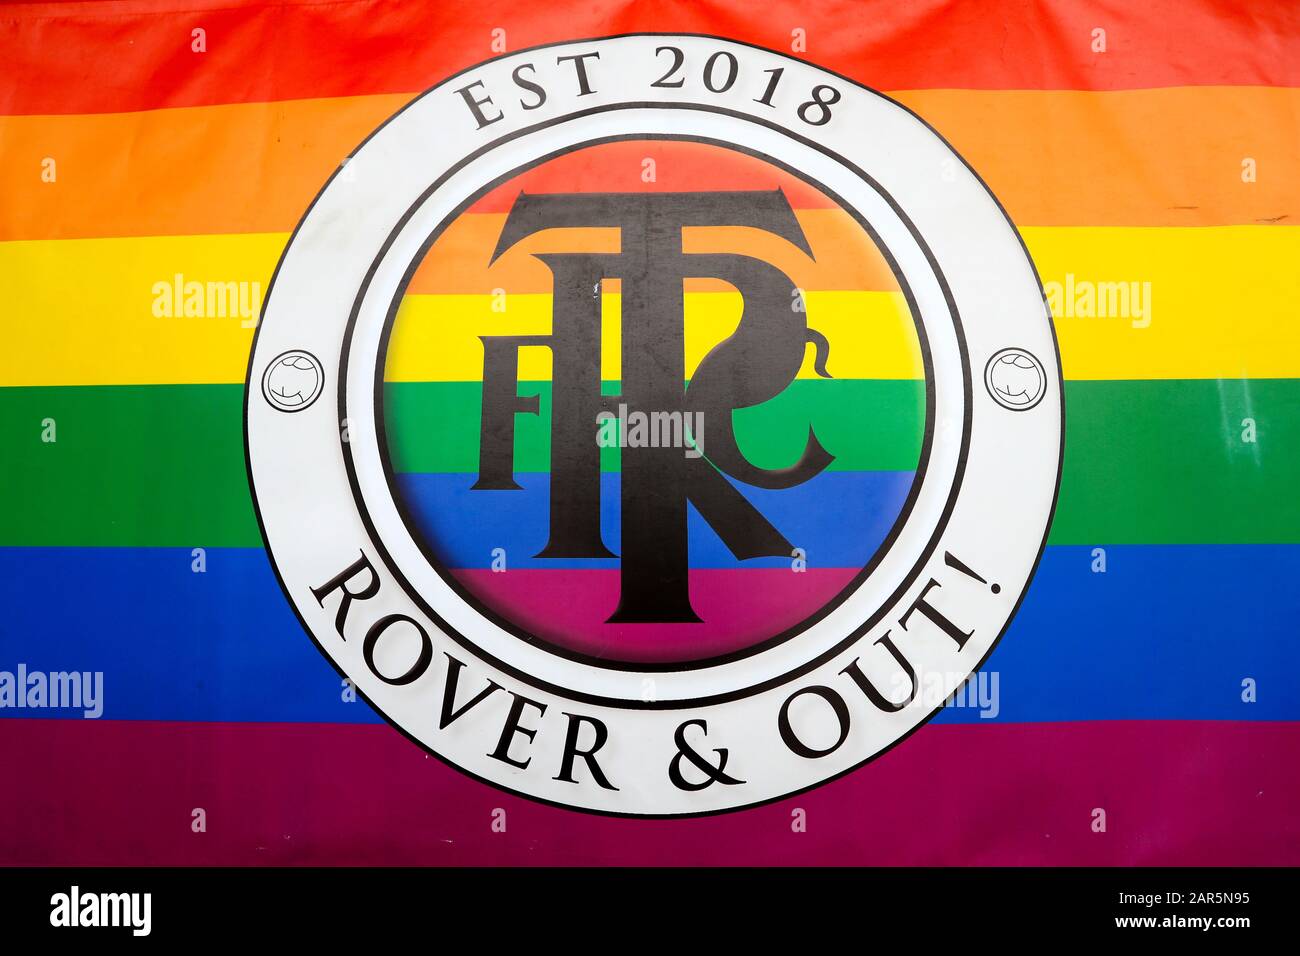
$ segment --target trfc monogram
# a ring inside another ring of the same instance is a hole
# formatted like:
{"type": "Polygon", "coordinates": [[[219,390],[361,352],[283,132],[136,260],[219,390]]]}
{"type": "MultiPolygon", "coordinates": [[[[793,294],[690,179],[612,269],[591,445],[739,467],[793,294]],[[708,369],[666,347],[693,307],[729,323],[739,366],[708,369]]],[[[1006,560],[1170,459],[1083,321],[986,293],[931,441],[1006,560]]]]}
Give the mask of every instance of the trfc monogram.
{"type": "Polygon", "coordinates": [[[601,534],[600,448],[594,437],[597,418],[622,406],[625,413],[678,414],[683,422],[707,420],[710,433],[707,457],[683,455],[679,447],[626,447],[621,450],[621,512],[620,601],[609,623],[699,622],[690,600],[687,504],[693,505],[737,559],[791,555],[794,546],[723,475],[763,489],[787,489],[811,479],[834,461],[810,427],[800,459],[786,469],[760,468],[747,459],[736,441],[731,412],[770,400],[785,390],[798,374],[808,343],[815,347],[815,370],[827,378],[828,341],[808,325],[794,281],[771,263],[747,255],[683,252],[683,228],[707,226],[751,227],[768,231],[813,257],[808,242],[784,194],[779,190],[689,193],[596,193],[519,195],[505,223],[491,261],[545,228],[614,227],[620,231],[620,252],[538,252],[553,278],[552,332],[548,335],[485,336],[479,472],[474,489],[519,490],[512,471],[516,414],[539,414],[539,396],[518,396],[519,349],[542,345],[552,352],[551,467],[548,540],[539,558],[612,558],[601,534]],[[685,361],[684,279],[721,279],[741,293],[744,307],[737,331],[707,352],[687,384],[685,361]],[[622,394],[601,395],[601,282],[610,277],[622,281],[622,394]]]}

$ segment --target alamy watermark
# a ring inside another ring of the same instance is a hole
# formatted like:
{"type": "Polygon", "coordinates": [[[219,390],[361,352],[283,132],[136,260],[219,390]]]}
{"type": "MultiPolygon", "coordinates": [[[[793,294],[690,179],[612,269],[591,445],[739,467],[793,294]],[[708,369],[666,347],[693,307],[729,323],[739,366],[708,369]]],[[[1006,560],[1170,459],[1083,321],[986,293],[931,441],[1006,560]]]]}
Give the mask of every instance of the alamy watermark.
{"type": "Polygon", "coordinates": [[[596,415],[597,431],[597,444],[602,448],[682,448],[686,458],[701,458],[704,452],[704,412],[660,411],[643,412],[639,410],[629,411],[627,404],[620,404],[617,412],[603,411],[596,415]]]}
{"type": "Polygon", "coordinates": [[[83,892],[78,885],[72,885],[67,893],[57,893],[51,896],[50,926],[58,928],[97,927],[115,927],[130,928],[133,936],[148,936],[151,931],[151,911],[152,895],[148,892],[97,893],[83,892]]]}
{"type": "Polygon", "coordinates": [[[1097,281],[1077,278],[1074,273],[1067,273],[1063,282],[1053,280],[1043,283],[1044,293],[1053,316],[1058,319],[1079,318],[1113,319],[1129,319],[1133,328],[1147,328],[1152,322],[1152,283],[1148,281],[1097,281]]]}
{"type": "Polygon", "coordinates": [[[919,698],[928,709],[935,709],[941,706],[976,709],[981,719],[996,719],[1000,712],[1000,673],[996,671],[981,671],[964,680],[961,674],[934,672],[924,673],[918,681],[914,676],[899,673],[894,676],[894,699],[897,700],[910,693],[919,698]],[[944,695],[944,688],[951,686],[954,680],[962,680],[954,692],[944,695]]]}
{"type": "Polygon", "coordinates": [[[97,719],[102,715],[104,703],[103,687],[104,677],[103,672],[48,672],[29,670],[25,664],[19,663],[15,671],[0,670],[0,708],[68,710],[80,710],[86,719],[97,719]]]}
{"type": "Polygon", "coordinates": [[[252,328],[256,326],[262,303],[262,285],[256,281],[207,281],[187,280],[183,274],[177,273],[169,280],[155,282],[152,287],[152,315],[157,318],[238,318],[242,328],[252,328]]]}

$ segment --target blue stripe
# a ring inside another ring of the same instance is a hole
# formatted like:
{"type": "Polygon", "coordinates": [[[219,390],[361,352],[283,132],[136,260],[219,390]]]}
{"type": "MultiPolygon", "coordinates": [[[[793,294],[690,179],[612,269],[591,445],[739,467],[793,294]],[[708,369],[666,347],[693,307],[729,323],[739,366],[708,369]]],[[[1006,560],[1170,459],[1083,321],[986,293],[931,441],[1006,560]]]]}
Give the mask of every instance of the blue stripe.
{"type": "MultiPolygon", "coordinates": [[[[1120,719],[1300,720],[1300,643],[1295,636],[1300,610],[1300,545],[1109,546],[1106,574],[1093,573],[1090,547],[1050,547],[1016,621],[985,668],[998,674],[999,722],[1120,719]],[[1256,681],[1257,703],[1242,702],[1242,681],[1256,681]]],[[[215,721],[363,722],[377,721],[364,703],[342,701],[340,679],[301,631],[259,549],[209,549],[205,574],[194,573],[186,549],[46,549],[0,548],[0,593],[6,610],[0,628],[0,670],[104,671],[104,718],[215,721]]],[[[7,717],[69,717],[66,711],[2,709],[7,717]]],[[[981,722],[976,707],[945,711],[940,720],[981,722]]]]}
{"type": "MultiPolygon", "coordinates": [[[[415,524],[448,567],[483,568],[491,566],[494,548],[505,549],[509,568],[618,568],[618,559],[535,559],[547,542],[549,530],[550,474],[516,474],[521,490],[501,491],[471,490],[476,474],[398,474],[399,487],[415,524]]],[[[895,522],[912,485],[914,471],[879,471],[875,472],[825,472],[795,488],[773,491],[743,486],[743,494],[794,546],[804,550],[809,567],[839,568],[864,566],[883,542],[895,522]],[[836,508],[825,507],[828,500],[838,503],[836,508]]],[[[739,562],[693,507],[688,509],[688,540],[692,568],[789,567],[790,557],[762,558],[739,562]]],[[[620,542],[619,511],[621,474],[608,472],[601,476],[601,521],[603,542],[617,555],[620,542]]]]}

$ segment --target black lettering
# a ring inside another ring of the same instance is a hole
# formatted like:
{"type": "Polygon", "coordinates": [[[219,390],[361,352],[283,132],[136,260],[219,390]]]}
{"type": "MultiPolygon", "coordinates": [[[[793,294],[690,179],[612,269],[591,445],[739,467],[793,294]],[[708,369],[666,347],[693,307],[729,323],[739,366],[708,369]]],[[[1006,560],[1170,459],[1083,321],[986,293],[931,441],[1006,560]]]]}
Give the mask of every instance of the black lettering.
{"type": "Polygon", "coordinates": [[[526,346],[549,344],[550,336],[480,336],[484,349],[484,365],[482,381],[479,476],[472,488],[476,490],[521,490],[513,476],[513,463],[516,414],[539,414],[539,399],[538,395],[522,396],[517,395],[519,349],[526,346]]]}
{"type": "Polygon", "coordinates": [[[784,72],[784,68],[776,68],[763,71],[771,76],[762,96],[753,101],[771,108],[772,104],[772,98],[784,72]]]}
{"type": "Polygon", "coordinates": [[[520,105],[524,110],[529,111],[540,108],[547,101],[547,95],[544,89],[540,84],[524,78],[523,71],[528,70],[535,76],[537,71],[532,63],[525,63],[515,68],[512,73],[512,77],[517,86],[534,94],[537,99],[530,103],[521,98],[520,105]]]}
{"type": "Polygon", "coordinates": [[[843,97],[840,91],[828,85],[817,85],[812,91],[812,98],[798,107],[797,114],[799,118],[810,125],[817,126],[825,125],[832,118],[831,107],[843,97]]]}
{"type": "Polygon", "coordinates": [[[587,765],[592,776],[601,787],[608,790],[618,790],[609,781],[595,759],[595,754],[606,744],[608,737],[608,729],[603,722],[595,718],[566,713],[569,722],[561,768],[559,774],[552,779],[570,783],[576,783],[573,777],[573,770],[575,759],[580,756],[587,765]],[[579,734],[583,723],[591,725],[594,731],[594,740],[586,750],[579,750],[578,745],[579,734]]]}
{"type": "Polygon", "coordinates": [[[342,589],[343,594],[335,618],[336,630],[345,641],[344,627],[349,607],[353,600],[367,600],[374,597],[379,591],[380,582],[376,573],[363,551],[359,559],[335,577],[318,588],[309,589],[323,609],[324,598],[335,590],[342,589]],[[346,584],[361,571],[369,571],[371,581],[359,591],[350,591],[346,584]]]}
{"type": "Polygon", "coordinates": [[[910,664],[897,649],[888,632],[874,643],[887,649],[909,678],[910,690],[905,700],[895,703],[882,695],[872,684],[860,667],[860,659],[855,658],[852,663],[840,672],[848,675],[865,694],[872,704],[881,710],[890,713],[899,711],[913,700],[918,690],[918,684],[915,672],[910,664]]]}
{"type": "Polygon", "coordinates": [[[579,96],[590,95],[593,91],[589,84],[589,80],[585,61],[590,58],[599,59],[601,54],[597,51],[573,55],[557,57],[557,64],[572,61],[575,66],[575,70],[579,85],[579,96]]]}
{"type": "Polygon", "coordinates": [[[683,66],[685,55],[681,49],[670,46],[656,48],[656,55],[666,52],[670,53],[674,60],[662,77],[652,83],[651,87],[664,88],[680,88],[684,86],[684,79],[670,80],[670,77],[683,66]]]}
{"type": "Polygon", "coordinates": [[[432,659],[433,648],[428,634],[420,624],[408,616],[400,614],[389,614],[379,619],[368,631],[363,644],[363,657],[370,670],[381,680],[392,685],[405,685],[417,680],[427,669],[432,659]],[[397,677],[388,677],[379,671],[374,660],[374,651],[379,639],[388,628],[397,623],[408,623],[417,631],[421,640],[421,649],[417,659],[405,673],[397,677]]]}
{"type": "Polygon", "coordinates": [[[475,118],[479,129],[483,128],[504,118],[504,114],[497,110],[496,117],[488,117],[483,111],[482,106],[494,106],[490,96],[485,95],[480,99],[476,99],[472,91],[474,87],[484,87],[482,82],[477,80],[455,91],[461,95],[475,118]]]}
{"type": "Polygon", "coordinates": [[[537,729],[523,727],[521,723],[524,707],[531,706],[537,709],[539,716],[543,716],[548,706],[540,703],[511,692],[514,698],[496,748],[489,756],[521,769],[526,769],[532,760],[531,756],[521,761],[512,758],[509,753],[510,747],[517,735],[523,735],[531,742],[537,734],[537,729]]]}
{"type": "Polygon", "coordinates": [[[966,641],[973,635],[974,631],[963,632],[948,618],[938,609],[926,600],[927,596],[932,589],[941,587],[938,581],[931,578],[917,599],[900,620],[900,625],[906,630],[908,626],[908,622],[913,612],[919,610],[923,615],[947,634],[957,645],[959,650],[963,648],[966,641]]]}
{"type": "Polygon", "coordinates": [[[724,772],[729,760],[729,748],[716,748],[713,752],[717,759],[716,764],[706,758],[686,741],[685,733],[688,728],[697,727],[706,735],[708,730],[707,721],[700,719],[693,719],[684,722],[677,728],[674,737],[678,750],[669,764],[669,779],[678,789],[689,792],[702,791],[717,782],[725,786],[741,785],[746,782],[724,772]],[[683,774],[681,764],[684,759],[705,775],[701,782],[689,782],[683,774]]]}
{"type": "Polygon", "coordinates": [[[778,727],[781,738],[794,754],[807,758],[818,758],[831,754],[841,746],[847,738],[850,727],[850,714],[847,705],[841,696],[832,688],[822,685],[813,685],[795,692],[783,703],[778,716],[778,727]],[[840,727],[838,739],[829,747],[824,749],[815,749],[805,744],[795,735],[789,719],[789,710],[794,701],[808,693],[822,698],[829,704],[837,719],[840,727]]]}
{"type": "Polygon", "coordinates": [[[735,56],[728,51],[717,51],[707,60],[704,72],[704,84],[709,91],[715,93],[722,93],[728,91],[734,84],[738,74],[739,65],[735,56]],[[723,80],[720,85],[715,85],[715,68],[720,59],[725,61],[727,65],[723,80]]]}
{"type": "Polygon", "coordinates": [[[454,708],[460,673],[464,667],[464,663],[446,653],[449,665],[446,678],[440,716],[439,729],[444,729],[465,713],[470,710],[499,689],[500,685],[489,679],[486,687],[459,709],[454,708]]]}

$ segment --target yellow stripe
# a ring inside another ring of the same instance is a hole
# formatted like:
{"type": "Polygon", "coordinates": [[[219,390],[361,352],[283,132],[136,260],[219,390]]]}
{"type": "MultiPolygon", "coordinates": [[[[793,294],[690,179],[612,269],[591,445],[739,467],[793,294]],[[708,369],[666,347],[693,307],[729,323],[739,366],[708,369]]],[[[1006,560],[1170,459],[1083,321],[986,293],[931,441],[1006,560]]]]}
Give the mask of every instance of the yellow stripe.
{"type": "MultiPolygon", "coordinates": [[[[498,299],[473,295],[415,295],[405,298],[395,323],[385,375],[393,381],[440,381],[479,380],[482,372],[483,351],[477,335],[548,334],[551,323],[551,296],[537,294],[515,294],[498,299]],[[450,321],[469,332],[449,336],[439,326],[450,321]]],[[[825,334],[831,346],[827,370],[837,378],[919,378],[924,374],[908,308],[900,292],[813,292],[804,295],[809,325],[825,334]]],[[[685,293],[685,327],[686,373],[691,375],[709,349],[736,330],[744,304],[738,292],[685,293]]],[[[615,293],[602,296],[602,378],[621,379],[621,296],[615,293]]],[[[520,353],[519,375],[522,380],[545,380],[551,377],[551,353],[545,348],[525,348],[520,353]]],[[[799,378],[814,378],[813,349],[808,347],[799,378]]]]}
{"type": "MultiPolygon", "coordinates": [[[[1077,227],[1028,228],[1022,231],[1045,283],[1073,284],[1076,294],[1069,309],[1062,303],[1056,321],[1066,377],[1078,379],[1300,377],[1300,323],[1294,319],[1300,296],[1300,230],[1265,226],[1193,228],[1077,227]],[[1137,315],[1087,316],[1085,283],[1150,283],[1150,322],[1137,315]]],[[[0,288],[5,294],[6,337],[0,352],[0,385],[242,382],[252,334],[239,317],[155,317],[156,284],[173,284],[175,274],[196,282],[258,282],[264,290],[287,236],[279,233],[258,235],[0,242],[0,288]]],[[[810,314],[817,325],[816,302],[810,293],[810,314]]]]}
{"type": "Polygon", "coordinates": [[[1296,321],[1300,292],[1300,230],[1265,225],[1204,228],[1147,227],[1041,228],[1022,230],[1052,305],[1066,379],[1278,378],[1300,377],[1300,321],[1296,321]],[[1129,283],[1129,314],[1087,314],[1088,295],[1122,305],[1121,283],[1129,283]],[[1138,298],[1149,294],[1149,316],[1132,307],[1135,282],[1138,298]],[[1072,283],[1075,293],[1070,302],[1065,295],[1072,283]],[[1059,302],[1051,295],[1060,286],[1059,302]]]}
{"type": "Polygon", "coordinates": [[[155,315],[156,285],[173,286],[179,273],[185,282],[231,282],[256,283],[264,293],[288,234],[249,234],[222,236],[30,241],[0,244],[0,288],[4,290],[5,335],[0,353],[0,385],[149,384],[225,383],[243,381],[253,334],[252,323],[238,315],[194,317],[155,315]]]}

